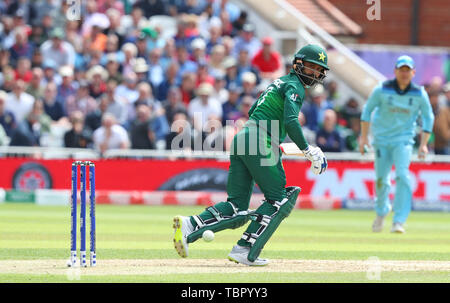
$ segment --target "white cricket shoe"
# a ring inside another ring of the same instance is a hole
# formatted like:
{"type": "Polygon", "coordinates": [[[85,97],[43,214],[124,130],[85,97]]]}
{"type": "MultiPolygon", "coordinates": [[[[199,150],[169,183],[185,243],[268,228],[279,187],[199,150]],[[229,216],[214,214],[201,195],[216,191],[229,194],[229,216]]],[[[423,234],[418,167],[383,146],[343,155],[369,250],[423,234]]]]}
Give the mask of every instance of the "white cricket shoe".
{"type": "Polygon", "coordinates": [[[191,225],[189,217],[181,216],[175,216],[173,219],[174,236],[173,240],[175,249],[180,256],[184,258],[188,257],[188,248],[187,237],[192,231],[191,225]]]}
{"type": "Polygon", "coordinates": [[[374,221],[372,225],[372,231],[375,232],[381,232],[383,229],[385,216],[380,216],[378,214],[374,221]]]}
{"type": "Polygon", "coordinates": [[[264,266],[268,264],[269,260],[268,259],[264,259],[258,258],[253,262],[249,261],[247,258],[248,255],[250,250],[250,247],[246,247],[238,245],[235,245],[232,250],[228,255],[228,259],[231,261],[238,263],[244,264],[250,266],[264,266]]]}
{"type": "Polygon", "coordinates": [[[393,223],[391,230],[392,233],[405,233],[405,230],[402,223],[393,223]]]}

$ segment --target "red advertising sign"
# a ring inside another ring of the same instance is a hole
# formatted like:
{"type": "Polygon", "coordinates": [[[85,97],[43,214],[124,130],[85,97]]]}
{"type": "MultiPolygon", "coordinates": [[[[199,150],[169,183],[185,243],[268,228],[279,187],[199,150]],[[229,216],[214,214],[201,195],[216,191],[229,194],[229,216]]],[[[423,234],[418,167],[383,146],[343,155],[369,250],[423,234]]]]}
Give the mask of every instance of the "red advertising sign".
{"type": "MultiPolygon", "coordinates": [[[[229,161],[225,161],[196,159],[192,160],[167,160],[104,159],[95,161],[96,167],[96,190],[138,191],[226,191],[229,161]]],[[[316,197],[328,196],[343,199],[371,199],[374,195],[374,174],[372,162],[345,161],[329,161],[329,168],[324,174],[316,176],[309,170],[310,164],[305,160],[293,161],[283,160],[288,186],[294,185],[302,187],[301,194],[316,197]]],[[[38,160],[23,158],[5,158],[0,160],[0,188],[9,189],[31,190],[39,188],[70,189],[70,180],[72,160],[38,160]]],[[[412,163],[410,168],[414,199],[434,201],[450,201],[450,163],[412,163]]],[[[395,192],[395,173],[393,170],[392,191],[395,192]]],[[[254,192],[260,192],[258,188],[254,192]]]]}

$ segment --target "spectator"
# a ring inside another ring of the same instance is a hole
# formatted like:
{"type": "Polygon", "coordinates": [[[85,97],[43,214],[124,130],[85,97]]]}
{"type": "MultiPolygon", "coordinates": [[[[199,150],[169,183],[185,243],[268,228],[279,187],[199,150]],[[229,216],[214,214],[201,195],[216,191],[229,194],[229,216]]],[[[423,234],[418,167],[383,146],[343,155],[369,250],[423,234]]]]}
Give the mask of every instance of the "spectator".
{"type": "Polygon", "coordinates": [[[46,16],[50,16],[50,17],[58,13],[58,8],[54,0],[44,0],[36,3],[36,9],[37,15],[36,24],[40,24],[43,22],[43,18],[46,16]]]}
{"type": "Polygon", "coordinates": [[[123,15],[124,15],[125,11],[124,6],[124,2],[119,0],[104,0],[102,1],[98,1],[99,3],[98,9],[97,11],[101,13],[108,14],[106,13],[110,10],[114,10],[118,12],[119,13],[119,17],[123,15]]]}
{"type": "Polygon", "coordinates": [[[242,90],[240,87],[233,83],[229,86],[228,90],[229,94],[228,95],[228,99],[222,106],[223,115],[222,120],[222,125],[226,125],[227,121],[235,121],[235,119],[239,116],[240,94],[242,90]]]}
{"type": "Polygon", "coordinates": [[[186,107],[182,101],[181,96],[181,92],[178,86],[171,86],[168,91],[167,98],[168,99],[164,101],[162,105],[164,109],[167,121],[171,125],[174,119],[175,114],[178,113],[182,112],[186,114],[187,116],[187,111],[186,107]]]}
{"type": "Polygon", "coordinates": [[[177,76],[179,68],[179,67],[178,63],[174,61],[175,62],[171,62],[165,71],[163,80],[155,90],[155,96],[158,100],[162,101],[167,99],[168,98],[167,94],[170,87],[174,86],[178,86],[177,80],[177,76]]]}
{"type": "Polygon", "coordinates": [[[234,38],[235,43],[233,51],[233,56],[238,57],[237,56],[239,52],[242,48],[247,48],[249,52],[249,57],[252,59],[261,48],[261,42],[254,36],[254,32],[255,28],[253,24],[248,23],[243,26],[243,30],[241,31],[240,35],[234,38]]]}
{"type": "Polygon", "coordinates": [[[360,106],[358,102],[355,98],[351,97],[339,111],[338,114],[338,124],[343,126],[346,127],[351,128],[351,125],[350,120],[354,118],[359,118],[361,115],[361,111],[360,106]]]}
{"type": "Polygon", "coordinates": [[[128,149],[130,145],[128,135],[126,131],[122,126],[118,125],[116,120],[113,114],[109,113],[105,113],[102,117],[102,126],[95,130],[93,134],[93,138],[94,148],[102,154],[111,149],[128,149]]]}
{"type": "Polygon", "coordinates": [[[151,108],[144,104],[139,104],[136,109],[136,119],[133,120],[130,129],[131,149],[155,149],[156,138],[155,134],[152,130],[151,125],[151,108]]]}
{"type": "Polygon", "coordinates": [[[12,135],[10,145],[13,146],[40,146],[40,142],[42,135],[50,130],[50,118],[44,113],[43,102],[37,98],[32,105],[32,109],[25,119],[20,122],[17,127],[14,131],[12,135]]]}
{"type": "MultiPolygon", "coordinates": [[[[245,48],[241,48],[238,54],[237,64],[238,84],[241,85],[241,81],[242,75],[246,72],[250,72],[254,73],[257,79],[256,83],[259,84],[261,80],[259,76],[259,70],[251,64],[251,61],[249,57],[249,53],[248,49],[244,47],[245,48]]],[[[292,63],[290,66],[292,67],[292,63]]]]}
{"type": "Polygon", "coordinates": [[[6,104],[8,96],[8,94],[4,91],[0,90],[0,125],[2,126],[8,137],[11,137],[13,131],[16,126],[16,120],[12,112],[6,109],[6,104]]]}
{"type": "Polygon", "coordinates": [[[226,74],[217,74],[213,80],[213,85],[214,89],[212,97],[218,100],[222,104],[224,104],[228,99],[229,92],[228,91],[225,87],[226,86],[225,75],[226,74]]]}
{"type": "Polygon", "coordinates": [[[308,128],[314,131],[318,131],[319,125],[323,122],[324,112],[328,109],[332,108],[331,104],[326,100],[326,96],[325,91],[323,85],[317,84],[310,92],[311,101],[305,102],[302,107],[302,111],[306,118],[306,124],[308,128]]]}
{"type": "Polygon", "coordinates": [[[63,104],[57,101],[57,87],[55,83],[51,82],[46,85],[44,92],[43,100],[44,110],[47,115],[51,118],[51,120],[56,122],[65,117],[65,113],[64,111],[63,104]]]}
{"type": "Polygon", "coordinates": [[[42,56],[42,54],[39,48],[35,48],[31,61],[31,66],[32,68],[36,68],[37,67],[42,68],[44,60],[44,59],[42,56]]]}
{"type": "Polygon", "coordinates": [[[223,120],[218,116],[213,114],[208,117],[207,123],[205,126],[203,134],[203,150],[216,151],[225,151],[225,141],[223,129],[221,120],[223,120]]]}
{"type": "Polygon", "coordinates": [[[197,97],[194,98],[190,103],[188,107],[188,113],[193,122],[193,127],[198,131],[202,131],[207,122],[208,116],[214,115],[222,118],[222,107],[219,101],[211,97],[213,92],[213,88],[211,84],[207,83],[202,83],[199,87],[196,92],[197,97]]]}
{"type": "Polygon", "coordinates": [[[107,99],[108,103],[107,108],[105,112],[113,114],[117,121],[121,126],[125,125],[128,117],[128,106],[123,99],[118,98],[116,94],[117,83],[113,80],[108,80],[107,85],[106,92],[99,98],[103,99],[107,99]]]}
{"type": "Polygon", "coordinates": [[[133,72],[133,68],[134,62],[137,56],[138,51],[136,46],[134,44],[130,43],[126,43],[122,46],[121,50],[121,54],[125,57],[121,63],[124,75],[125,74],[129,74],[127,73],[133,72]]]}
{"type": "Polygon", "coordinates": [[[139,93],[137,89],[137,75],[133,72],[124,75],[124,82],[117,87],[116,92],[116,96],[121,99],[127,104],[134,104],[138,98],[139,97],[139,93]]]}
{"type": "Polygon", "coordinates": [[[148,44],[147,41],[147,37],[144,33],[140,33],[135,42],[136,47],[137,49],[137,53],[136,57],[138,58],[142,58],[147,59],[149,52],[148,44]]]}
{"type": "Polygon", "coordinates": [[[21,18],[28,24],[32,24],[34,25],[37,20],[36,19],[38,15],[36,9],[35,4],[30,2],[27,0],[15,0],[8,6],[6,14],[11,15],[13,15],[21,18]]]}
{"type": "Polygon", "coordinates": [[[223,41],[222,34],[222,24],[220,20],[221,19],[212,19],[215,21],[210,22],[209,32],[209,36],[206,42],[206,46],[205,50],[207,55],[210,55],[214,46],[222,44],[222,39],[223,41]]]}
{"type": "Polygon", "coordinates": [[[344,138],[345,145],[345,149],[349,151],[353,151],[357,152],[359,149],[358,141],[360,134],[360,124],[361,122],[359,117],[351,117],[349,120],[349,124],[348,124],[350,132],[348,132],[344,138]]]}
{"type": "Polygon", "coordinates": [[[107,62],[107,56],[111,54],[116,56],[114,60],[119,61],[119,57],[121,54],[119,51],[120,48],[119,43],[119,39],[117,35],[115,34],[109,34],[107,37],[106,44],[106,48],[103,56],[101,60],[101,65],[105,65],[107,62]]]}
{"type": "Polygon", "coordinates": [[[40,67],[36,67],[32,69],[32,77],[30,82],[26,90],[27,93],[31,95],[36,99],[42,98],[44,90],[44,86],[40,86],[43,78],[43,71],[40,67]]]}
{"type": "Polygon", "coordinates": [[[251,72],[244,72],[241,79],[242,83],[242,87],[243,89],[241,93],[241,99],[245,96],[250,96],[254,98],[256,98],[257,94],[257,90],[256,83],[257,80],[256,75],[251,72]]]}
{"type": "Polygon", "coordinates": [[[105,67],[109,77],[108,80],[114,80],[118,83],[122,83],[123,79],[122,73],[120,71],[120,63],[118,62],[117,55],[116,53],[109,53],[106,57],[106,67],[105,67]]]}
{"type": "MultiPolygon", "coordinates": [[[[9,49],[14,45],[15,41],[15,28],[13,22],[13,18],[9,16],[5,15],[3,15],[1,20],[2,24],[3,30],[0,36],[0,42],[3,49],[9,49]]],[[[10,56],[9,52],[8,53],[10,56]]]]}
{"type": "Polygon", "coordinates": [[[134,6],[130,14],[131,15],[125,15],[121,17],[121,30],[125,36],[129,39],[134,39],[138,37],[140,33],[140,29],[147,23],[147,19],[143,14],[143,12],[141,8],[134,6]]]}
{"type": "Polygon", "coordinates": [[[74,112],[80,111],[84,116],[86,116],[93,112],[97,109],[97,102],[93,97],[89,95],[89,83],[85,80],[81,80],[75,96],[69,96],[66,101],[65,106],[65,110],[68,117],[72,116],[74,112]]]}
{"type": "Polygon", "coordinates": [[[177,59],[179,66],[179,68],[177,78],[177,82],[180,83],[182,78],[185,73],[195,73],[197,70],[197,64],[191,60],[189,58],[189,54],[185,46],[177,46],[177,59]]]}
{"type": "Polygon", "coordinates": [[[20,27],[15,29],[15,42],[9,50],[10,53],[11,65],[16,65],[18,60],[23,57],[27,58],[31,60],[34,50],[34,46],[28,40],[28,35],[26,31],[26,28],[22,27],[20,27]]]}
{"type": "MultiPolygon", "coordinates": [[[[125,40],[125,36],[122,28],[121,27],[121,16],[123,16],[120,11],[114,8],[109,8],[105,13],[108,18],[110,25],[110,26],[105,29],[104,29],[103,33],[109,37],[114,36],[115,36],[117,40],[117,46],[116,44],[117,49],[120,48],[123,44],[125,40]]],[[[107,42],[107,49],[108,47],[108,40],[107,42]]]]}
{"type": "Polygon", "coordinates": [[[191,47],[191,56],[188,58],[192,61],[198,64],[198,63],[202,62],[206,62],[208,58],[205,51],[206,47],[206,44],[203,38],[200,37],[193,40],[190,45],[191,47]]]}
{"type": "Polygon", "coordinates": [[[326,87],[328,99],[331,102],[336,103],[340,101],[340,97],[338,89],[338,85],[336,81],[332,80],[327,83],[326,87]]]}
{"type": "Polygon", "coordinates": [[[133,68],[134,73],[137,75],[137,82],[140,83],[144,82],[147,83],[149,79],[148,80],[149,71],[149,67],[144,58],[139,57],[134,61],[133,68]]]}
{"type": "Polygon", "coordinates": [[[15,80],[22,80],[26,83],[30,82],[32,78],[31,63],[29,59],[25,57],[22,57],[18,59],[17,63],[17,67],[15,71],[15,80]]]}
{"type": "Polygon", "coordinates": [[[273,41],[272,37],[265,37],[262,41],[262,47],[255,55],[252,59],[252,64],[258,68],[261,73],[261,78],[264,78],[268,79],[273,80],[281,76],[281,72],[282,62],[280,53],[272,49],[273,41]]]}
{"type": "Polygon", "coordinates": [[[223,63],[223,66],[225,70],[225,75],[226,87],[229,87],[233,84],[237,86],[241,86],[241,82],[240,79],[238,72],[238,64],[235,58],[230,56],[226,57],[223,63]]]}
{"type": "Polygon", "coordinates": [[[223,62],[225,58],[225,48],[223,45],[219,44],[212,48],[209,64],[210,73],[215,77],[216,75],[225,73],[225,69],[223,63],[225,62],[223,62]]]}
{"type": "Polygon", "coordinates": [[[228,11],[226,11],[222,10],[219,15],[220,20],[222,25],[222,32],[224,36],[230,36],[232,35],[233,27],[232,23],[230,19],[230,15],[228,11]]]}
{"type": "MultiPolygon", "coordinates": [[[[156,107],[159,109],[157,110],[161,109],[161,107],[159,101],[155,101],[152,90],[151,86],[146,82],[142,82],[137,85],[136,89],[138,94],[136,101],[127,105],[127,109],[128,115],[127,117],[128,123],[135,119],[136,115],[136,109],[137,105],[141,104],[145,104],[149,106],[156,107]]],[[[151,108],[154,109],[156,108],[151,108]]]]}
{"type": "Polygon", "coordinates": [[[15,79],[15,74],[14,69],[10,66],[9,65],[5,65],[2,70],[0,82],[2,89],[6,91],[7,92],[11,92],[16,82],[15,79]]]}
{"type": "Polygon", "coordinates": [[[322,126],[317,133],[316,140],[317,145],[322,151],[327,152],[341,152],[343,149],[343,141],[339,133],[336,128],[337,120],[337,116],[334,110],[330,109],[326,109],[324,113],[324,118],[322,126]]]}
{"type": "Polygon", "coordinates": [[[67,66],[62,66],[59,71],[60,77],[61,75],[62,80],[61,84],[57,86],[57,100],[63,107],[67,104],[67,99],[76,95],[77,91],[77,84],[73,82],[74,78],[74,74],[73,67],[66,65],[67,66]]]}
{"type": "Polygon", "coordinates": [[[190,73],[185,73],[182,78],[181,87],[182,100],[185,105],[188,106],[192,99],[195,98],[196,80],[196,75],[197,74],[193,73],[188,72],[190,73]]]}
{"type": "Polygon", "coordinates": [[[160,48],[154,48],[150,51],[149,58],[149,66],[148,77],[149,81],[153,88],[158,88],[164,80],[165,78],[164,71],[164,67],[160,59],[162,55],[162,49],[160,48]]]}
{"type": "Polygon", "coordinates": [[[33,96],[32,96],[25,92],[25,82],[21,80],[17,80],[14,84],[12,92],[8,94],[8,97],[6,101],[6,109],[11,112],[12,112],[18,124],[25,120],[26,116],[30,113],[33,107],[34,100],[33,96]]]}
{"type": "Polygon", "coordinates": [[[166,148],[172,150],[192,150],[193,142],[193,137],[192,130],[189,123],[187,114],[184,112],[178,112],[174,114],[173,122],[171,125],[171,132],[167,135],[166,140],[166,148]]]}
{"type": "Polygon", "coordinates": [[[55,62],[57,70],[64,65],[69,65],[73,67],[75,66],[75,61],[76,53],[74,47],[70,43],[63,40],[64,36],[64,32],[62,28],[54,28],[50,34],[50,39],[43,43],[40,48],[44,58],[50,58],[55,62]]]}
{"type": "Polygon", "coordinates": [[[92,143],[92,133],[89,129],[85,127],[84,121],[84,117],[85,117],[83,113],[79,111],[73,111],[70,117],[71,129],[64,134],[64,146],[70,148],[86,148],[91,147],[92,143]]]}
{"type": "Polygon", "coordinates": [[[139,7],[144,13],[146,18],[149,18],[155,15],[165,15],[167,14],[167,10],[166,6],[165,1],[159,0],[138,0],[135,5],[135,7],[139,7]]]}
{"type": "MultiPolygon", "coordinates": [[[[8,50],[1,47],[1,43],[0,46],[0,72],[5,66],[9,66],[10,62],[10,53],[8,50]]],[[[1,87],[1,83],[0,81],[0,85],[1,87]]],[[[0,39],[1,41],[1,37],[0,39]]]]}
{"type": "Polygon", "coordinates": [[[100,127],[101,127],[103,117],[106,112],[108,105],[108,100],[105,98],[102,99],[101,98],[97,109],[86,115],[85,121],[86,127],[90,129],[92,131],[94,131],[100,127]]]}
{"type": "Polygon", "coordinates": [[[232,37],[239,35],[242,30],[243,30],[243,26],[247,23],[248,19],[248,15],[246,11],[241,11],[239,17],[235,20],[232,22],[233,28],[233,30],[231,36],[234,36],[232,37]]]}
{"type": "Polygon", "coordinates": [[[203,62],[199,62],[197,71],[197,75],[196,79],[197,79],[196,87],[197,87],[202,83],[206,82],[212,85],[214,84],[215,79],[209,72],[209,66],[206,61],[201,61],[203,62]]]}
{"type": "MultiPolygon", "coordinates": [[[[106,50],[106,46],[108,38],[103,32],[104,28],[105,28],[109,27],[109,23],[107,27],[103,24],[100,24],[101,20],[93,20],[90,29],[83,38],[84,38],[85,48],[86,49],[92,52],[93,51],[103,52],[106,50]]],[[[103,15],[97,14],[96,16],[105,16],[103,15]]]]}
{"type": "Polygon", "coordinates": [[[62,80],[60,76],[57,72],[57,66],[55,62],[51,59],[45,59],[43,63],[43,67],[44,77],[41,84],[44,86],[48,83],[51,82],[55,82],[58,86],[62,81],[62,80]]]}
{"type": "Polygon", "coordinates": [[[87,79],[89,83],[89,94],[95,99],[99,98],[102,94],[106,92],[106,82],[109,76],[107,71],[100,65],[95,65],[89,69],[86,75],[87,79]]]}

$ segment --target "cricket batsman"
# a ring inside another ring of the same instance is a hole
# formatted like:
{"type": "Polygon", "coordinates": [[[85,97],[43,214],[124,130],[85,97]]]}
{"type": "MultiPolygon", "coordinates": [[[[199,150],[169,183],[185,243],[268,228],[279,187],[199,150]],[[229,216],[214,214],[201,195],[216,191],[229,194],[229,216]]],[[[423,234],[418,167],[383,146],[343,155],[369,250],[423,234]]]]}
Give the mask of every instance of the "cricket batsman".
{"type": "Polygon", "coordinates": [[[404,224],[410,212],[412,204],[412,190],[409,175],[409,167],[414,141],[416,121],[420,113],[422,124],[422,129],[418,151],[419,158],[423,160],[428,152],[427,144],[433,127],[434,117],[427,93],[424,88],[414,84],[412,80],[415,74],[415,64],[412,58],[408,56],[400,56],[397,60],[395,67],[395,78],[384,82],[375,87],[372,93],[364,106],[361,116],[361,132],[359,149],[361,154],[365,154],[365,147],[369,146],[368,134],[371,125],[374,140],[375,160],[374,164],[376,177],[375,188],[376,194],[375,207],[376,217],[372,226],[373,232],[382,232],[385,216],[393,209],[394,214],[391,232],[398,233],[405,233],[404,224]],[[390,186],[390,172],[393,164],[395,168],[396,178],[396,192],[392,207],[389,200],[390,186]]]}
{"type": "Polygon", "coordinates": [[[316,45],[306,45],[295,54],[290,73],[275,80],[257,99],[249,111],[249,119],[240,132],[235,135],[230,152],[230,164],[227,185],[227,201],[218,203],[205,209],[201,214],[188,217],[178,216],[173,218],[175,232],[173,241],[177,253],[182,257],[188,257],[188,245],[201,237],[204,231],[209,230],[216,232],[226,229],[233,229],[241,227],[251,220],[251,222],[228,256],[228,260],[251,266],[263,266],[268,264],[268,260],[259,258],[261,251],[284,218],[288,217],[295,205],[300,187],[286,187],[286,176],[281,160],[281,152],[279,146],[288,134],[291,139],[303,152],[306,158],[312,162],[311,169],[315,174],[322,174],[327,168],[327,161],[320,148],[308,145],[302,132],[298,117],[305,95],[305,90],[323,81],[329,68],[327,64],[328,59],[325,50],[316,45]],[[256,210],[249,210],[249,205],[255,181],[266,198],[256,210]]]}

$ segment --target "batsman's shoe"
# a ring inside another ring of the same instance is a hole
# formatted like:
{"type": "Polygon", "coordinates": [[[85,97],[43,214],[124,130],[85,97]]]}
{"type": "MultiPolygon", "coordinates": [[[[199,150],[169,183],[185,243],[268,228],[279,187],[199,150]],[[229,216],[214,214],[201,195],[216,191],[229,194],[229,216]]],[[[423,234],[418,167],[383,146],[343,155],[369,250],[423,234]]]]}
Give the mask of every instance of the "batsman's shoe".
{"type": "Polygon", "coordinates": [[[405,233],[405,230],[402,223],[393,223],[391,230],[392,233],[405,233]]]}
{"type": "Polygon", "coordinates": [[[372,225],[372,231],[375,232],[381,232],[383,230],[384,222],[385,217],[377,215],[377,216],[374,221],[372,225]]]}
{"type": "Polygon", "coordinates": [[[232,250],[228,255],[228,259],[231,261],[238,263],[244,264],[250,266],[264,266],[268,264],[270,260],[258,258],[253,262],[249,261],[247,257],[250,251],[250,247],[241,246],[239,245],[235,245],[232,250]]]}
{"type": "Polygon", "coordinates": [[[175,232],[173,240],[175,249],[180,256],[184,258],[188,257],[188,248],[187,237],[192,231],[190,227],[189,217],[181,216],[177,216],[173,218],[173,227],[175,232]]]}

